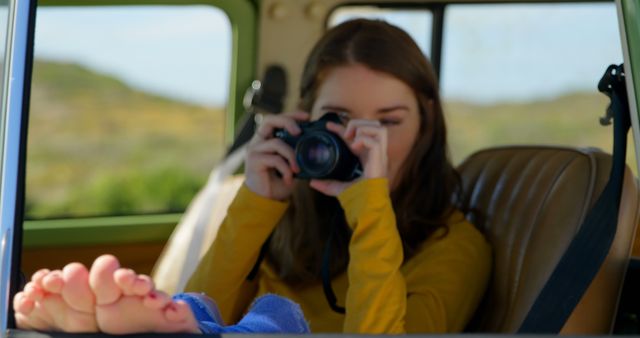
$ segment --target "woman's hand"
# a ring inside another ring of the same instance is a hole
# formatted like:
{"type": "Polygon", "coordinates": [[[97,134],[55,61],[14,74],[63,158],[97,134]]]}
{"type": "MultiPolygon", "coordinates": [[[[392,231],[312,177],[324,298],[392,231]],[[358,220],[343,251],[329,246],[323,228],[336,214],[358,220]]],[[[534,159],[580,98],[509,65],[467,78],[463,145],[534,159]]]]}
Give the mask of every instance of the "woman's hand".
{"type": "Polygon", "coordinates": [[[333,180],[311,180],[311,187],[329,196],[336,196],[360,179],[365,178],[376,178],[387,177],[388,164],[387,153],[387,129],[376,120],[368,120],[357,119],[350,120],[346,127],[332,122],[327,122],[327,129],[341,136],[350,148],[353,153],[359,158],[363,166],[363,175],[358,179],[354,181],[348,182],[333,180]]]}
{"type": "Polygon", "coordinates": [[[309,119],[309,114],[302,112],[279,115],[265,115],[248,146],[245,162],[245,183],[249,189],[260,195],[271,199],[284,200],[290,196],[293,185],[293,175],[300,170],[295,159],[294,150],[282,140],[274,137],[274,129],[284,129],[292,135],[299,135],[301,131],[296,121],[305,121],[309,119]]]}

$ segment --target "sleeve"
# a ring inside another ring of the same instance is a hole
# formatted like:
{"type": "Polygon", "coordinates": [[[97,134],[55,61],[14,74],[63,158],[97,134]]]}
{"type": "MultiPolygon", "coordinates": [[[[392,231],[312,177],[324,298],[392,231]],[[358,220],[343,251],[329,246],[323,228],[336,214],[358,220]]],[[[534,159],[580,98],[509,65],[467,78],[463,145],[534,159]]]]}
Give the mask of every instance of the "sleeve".
{"type": "Polygon", "coordinates": [[[491,275],[492,265],[492,249],[482,234],[460,214],[461,222],[450,225],[445,237],[442,233],[433,235],[423,246],[421,251],[409,261],[403,269],[407,284],[408,301],[406,319],[406,329],[408,333],[427,332],[461,332],[472,317],[483,297],[491,275]]]}
{"type": "Polygon", "coordinates": [[[349,247],[350,259],[348,270],[349,287],[347,291],[344,332],[355,333],[381,333],[394,334],[462,331],[474,313],[483,296],[490,277],[491,267],[491,249],[484,236],[458,212],[459,222],[450,226],[446,231],[436,232],[423,245],[418,253],[403,265],[403,249],[388,191],[387,179],[375,179],[358,182],[341,194],[339,199],[353,233],[349,247]]]}
{"type": "Polygon", "coordinates": [[[186,287],[186,291],[197,292],[204,292],[210,297],[216,300],[224,321],[228,323],[235,323],[240,317],[255,295],[257,287],[254,282],[247,282],[246,278],[257,259],[260,249],[288,207],[288,203],[272,200],[253,193],[250,189],[243,185],[228,209],[226,217],[219,229],[216,238],[191,277],[186,287]]]}
{"type": "Polygon", "coordinates": [[[346,219],[353,232],[349,247],[350,260],[347,270],[349,285],[346,297],[346,313],[343,330],[345,333],[398,334],[405,332],[404,324],[407,302],[406,283],[400,270],[403,260],[403,249],[389,195],[387,179],[367,179],[356,183],[343,192],[338,198],[345,212],[346,219]]]}

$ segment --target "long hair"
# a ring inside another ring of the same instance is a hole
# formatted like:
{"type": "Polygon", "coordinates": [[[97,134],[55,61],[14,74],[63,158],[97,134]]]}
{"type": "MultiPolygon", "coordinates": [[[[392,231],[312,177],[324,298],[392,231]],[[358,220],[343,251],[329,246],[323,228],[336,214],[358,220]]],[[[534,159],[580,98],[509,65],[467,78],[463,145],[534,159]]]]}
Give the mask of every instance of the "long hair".
{"type": "MultiPolygon", "coordinates": [[[[402,81],[413,90],[419,105],[420,125],[417,137],[411,151],[399,171],[399,177],[392,188],[391,199],[403,247],[405,261],[413,256],[423,242],[439,228],[446,228],[448,220],[454,210],[460,191],[460,179],[449,159],[445,124],[436,75],[431,65],[410,36],[401,29],[381,21],[358,19],[341,24],[329,30],[317,43],[309,55],[303,73],[300,87],[299,108],[305,111],[310,111],[316,99],[318,90],[327,74],[334,68],[352,64],[361,64],[372,70],[388,74],[402,81]]],[[[310,188],[307,182],[297,181],[292,196],[291,205],[276,228],[271,238],[267,254],[268,259],[283,280],[291,284],[298,284],[320,279],[323,250],[333,225],[334,232],[331,245],[330,270],[332,277],[346,270],[349,261],[348,252],[350,230],[345,221],[343,212],[336,198],[326,196],[310,188]]]]}

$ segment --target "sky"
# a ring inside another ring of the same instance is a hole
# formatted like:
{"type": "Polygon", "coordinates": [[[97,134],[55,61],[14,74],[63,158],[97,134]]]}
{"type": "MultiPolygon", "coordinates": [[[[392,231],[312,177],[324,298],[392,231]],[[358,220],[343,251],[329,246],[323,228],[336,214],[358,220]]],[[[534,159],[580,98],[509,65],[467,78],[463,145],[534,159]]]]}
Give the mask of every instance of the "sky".
{"type": "Polygon", "coordinates": [[[116,76],[135,88],[207,106],[223,106],[228,95],[231,54],[231,30],[228,17],[222,11],[210,6],[142,7],[92,7],[84,8],[39,8],[36,21],[35,54],[37,58],[82,64],[99,72],[116,76]]]}
{"type": "MultiPolygon", "coordinates": [[[[442,93],[447,98],[487,104],[506,100],[527,101],[554,97],[566,92],[592,90],[608,64],[623,62],[614,3],[563,5],[546,4],[490,5],[466,5],[448,6],[445,18],[442,71],[441,75],[442,93]]],[[[36,58],[78,63],[100,72],[118,77],[135,88],[206,106],[224,106],[228,95],[231,54],[231,28],[227,16],[221,11],[209,6],[144,7],[76,8],[40,8],[37,15],[35,47],[36,58]]],[[[355,11],[351,7],[335,13],[332,22],[339,22],[355,15],[382,17],[408,31],[425,53],[429,54],[431,13],[425,10],[383,11],[365,7],[355,11]]]]}

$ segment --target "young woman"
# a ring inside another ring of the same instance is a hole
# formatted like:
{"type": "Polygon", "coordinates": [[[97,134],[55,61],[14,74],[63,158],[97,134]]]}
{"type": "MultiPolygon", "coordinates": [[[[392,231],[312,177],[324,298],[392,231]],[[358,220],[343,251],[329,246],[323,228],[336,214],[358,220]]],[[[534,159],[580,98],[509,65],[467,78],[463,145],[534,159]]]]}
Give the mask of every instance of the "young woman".
{"type": "MultiPolygon", "coordinates": [[[[402,30],[380,21],[353,20],[331,28],[316,45],[307,60],[300,89],[300,112],[275,116],[265,116],[250,143],[245,164],[246,181],[233,202],[213,244],[189,282],[188,290],[202,292],[216,300],[224,323],[239,322],[256,298],[268,294],[279,294],[299,304],[313,332],[382,333],[451,332],[463,330],[481,300],[489,279],[491,267],[491,249],[480,232],[466,220],[455,204],[460,187],[459,178],[448,157],[445,124],[436,80],[432,67],[411,38],[402,30]],[[327,129],[341,137],[362,164],[362,176],[351,181],[293,179],[300,171],[293,149],[273,133],[281,128],[295,136],[301,133],[300,122],[319,119],[328,112],[338,113],[343,123],[327,123],[327,129]]],[[[198,332],[197,325],[197,304],[171,301],[154,290],[151,281],[132,272],[119,272],[116,258],[110,257],[87,272],[81,269],[80,275],[96,276],[94,280],[119,280],[119,287],[105,287],[103,282],[82,282],[92,278],[53,277],[46,271],[34,278],[35,289],[44,289],[44,278],[53,278],[60,285],[85,284],[85,295],[94,294],[104,300],[103,289],[118,291],[109,300],[123,311],[136,306],[137,318],[118,316],[110,321],[127,326],[119,333],[147,331],[166,332],[198,332]],[[148,305],[159,295],[164,301],[154,307],[148,305]],[[141,285],[138,292],[131,291],[131,283],[141,285]]],[[[19,308],[29,309],[39,300],[24,292],[14,305],[28,327],[36,316],[19,308]]],[[[98,318],[98,329],[109,328],[105,307],[96,301],[93,317],[98,318]]],[[[74,308],[67,298],[63,297],[62,309],[74,308]]]]}
{"type": "Polygon", "coordinates": [[[214,243],[188,284],[188,290],[203,291],[216,300],[226,321],[236,322],[256,295],[271,293],[283,295],[300,304],[314,332],[394,333],[459,331],[464,328],[482,297],[490,275],[492,251],[484,238],[454,206],[460,181],[447,156],[445,121],[433,68],[407,33],[381,21],[356,20],[344,23],[328,31],[312,50],[305,67],[300,88],[300,112],[281,116],[265,116],[249,146],[245,169],[246,181],[232,205],[214,243]],[[328,128],[342,137],[362,162],[364,172],[361,178],[350,182],[292,179],[298,171],[293,149],[273,135],[274,129],[283,128],[295,135],[300,132],[296,122],[318,119],[327,112],[339,112],[345,125],[329,124],[328,128]],[[329,266],[330,282],[338,301],[330,306],[325,295],[322,279],[323,262],[329,266]],[[245,281],[268,237],[266,257],[254,281],[245,281]],[[343,305],[345,314],[333,311],[343,305]]]}

